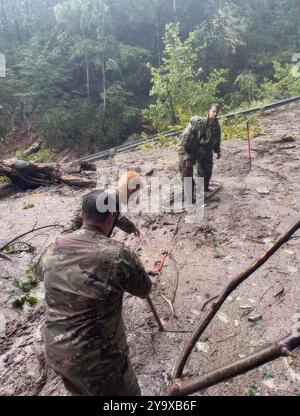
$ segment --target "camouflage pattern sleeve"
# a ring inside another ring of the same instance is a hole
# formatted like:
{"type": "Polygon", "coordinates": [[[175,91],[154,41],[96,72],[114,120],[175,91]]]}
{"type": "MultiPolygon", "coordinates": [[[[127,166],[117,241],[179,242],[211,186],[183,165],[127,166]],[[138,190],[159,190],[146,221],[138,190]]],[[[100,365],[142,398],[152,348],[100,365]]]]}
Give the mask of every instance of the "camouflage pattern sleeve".
{"type": "Polygon", "coordinates": [[[129,234],[133,233],[136,229],[136,228],[135,224],[126,217],[122,215],[120,215],[118,220],[116,224],[116,228],[117,227],[126,233],[129,234]]]}
{"type": "Polygon", "coordinates": [[[81,228],[82,224],[82,221],[80,213],[81,213],[81,209],[79,208],[74,212],[72,216],[64,226],[63,232],[72,232],[77,230],[81,228]]]}
{"type": "Polygon", "coordinates": [[[123,289],[125,291],[135,296],[142,298],[146,298],[150,292],[152,285],[152,283],[149,277],[141,263],[137,255],[131,249],[127,247],[123,247],[120,252],[119,260],[115,278],[117,282],[123,289]]]}
{"type": "Polygon", "coordinates": [[[194,136],[192,131],[188,128],[183,131],[179,145],[179,153],[181,157],[185,156],[188,158],[193,155],[193,148],[194,136]]]}

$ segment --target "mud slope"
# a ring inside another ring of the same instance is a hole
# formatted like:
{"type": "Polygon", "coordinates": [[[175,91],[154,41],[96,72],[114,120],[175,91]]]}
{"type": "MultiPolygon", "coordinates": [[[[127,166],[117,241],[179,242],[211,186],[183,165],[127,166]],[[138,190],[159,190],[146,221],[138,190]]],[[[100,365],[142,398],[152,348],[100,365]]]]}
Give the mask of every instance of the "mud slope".
{"type": "MultiPolygon", "coordinates": [[[[152,267],[170,245],[178,220],[179,225],[171,258],[159,278],[154,278],[153,300],[167,328],[174,330],[192,330],[201,316],[201,307],[207,299],[219,293],[229,280],[245,268],[258,256],[283,232],[299,219],[300,201],[300,108],[294,108],[274,113],[261,118],[262,134],[253,140],[253,160],[251,172],[248,163],[246,141],[238,140],[223,143],[222,159],[215,164],[214,180],[223,182],[224,188],[206,205],[204,221],[198,226],[185,223],[184,216],[165,214],[150,215],[146,213],[131,215],[141,230],[142,238],[140,242],[118,230],[114,237],[137,249],[147,267],[152,267]],[[163,297],[171,299],[175,291],[176,270],[179,270],[179,282],[174,305],[177,318],[173,318],[169,305],[163,297]],[[275,143],[287,134],[296,136],[294,143],[275,143]]],[[[292,318],[300,305],[300,287],[299,280],[300,260],[299,251],[300,239],[298,234],[232,295],[208,329],[189,362],[186,368],[186,375],[202,373],[256,351],[262,346],[284,336],[291,331],[293,324],[292,318]],[[247,319],[254,315],[263,315],[260,324],[253,325],[247,319]],[[245,305],[252,306],[252,311],[243,309],[245,305]]],[[[6,321],[5,334],[0,339],[0,395],[68,395],[56,374],[45,366],[41,330],[44,318],[43,286],[41,282],[34,290],[40,301],[33,309],[19,311],[12,308],[11,301],[16,295],[11,289],[15,277],[23,278],[27,267],[33,259],[31,253],[12,254],[13,263],[0,258],[0,285],[1,319],[6,321]]],[[[127,325],[130,354],[144,394],[158,395],[163,394],[187,334],[175,332],[167,334],[158,332],[157,327],[145,301],[126,296],[124,304],[124,317],[127,325]]],[[[0,201],[1,235],[0,239],[2,243],[32,227],[64,222],[79,203],[82,192],[62,186],[43,189],[3,197],[0,201]],[[29,203],[34,204],[33,208],[24,210],[23,206],[29,203]]],[[[261,395],[294,395],[300,393],[300,383],[295,376],[295,372],[300,374],[300,361],[281,359],[233,380],[208,389],[200,394],[209,395],[247,395],[250,386],[256,386],[261,395]]],[[[97,162],[99,178],[105,174],[115,179],[119,169],[139,169],[143,175],[154,168],[154,176],[166,175],[172,177],[177,173],[177,158],[175,149],[169,148],[158,151],[140,150],[119,155],[113,159],[97,162]]],[[[51,228],[23,237],[41,252],[55,233],[51,228]]]]}

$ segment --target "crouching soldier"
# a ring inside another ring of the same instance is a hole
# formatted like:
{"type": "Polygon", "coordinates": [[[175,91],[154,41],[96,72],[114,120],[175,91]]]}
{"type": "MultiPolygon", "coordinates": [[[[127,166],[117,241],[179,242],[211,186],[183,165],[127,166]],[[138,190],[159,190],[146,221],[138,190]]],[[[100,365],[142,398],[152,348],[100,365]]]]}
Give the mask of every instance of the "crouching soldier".
{"type": "Polygon", "coordinates": [[[67,389],[74,395],[107,396],[127,395],[129,396],[140,395],[140,390],[135,373],[129,360],[127,340],[122,317],[122,300],[125,292],[141,298],[147,297],[151,289],[151,281],[136,254],[130,249],[119,242],[109,238],[115,225],[118,221],[119,212],[116,206],[116,212],[99,210],[102,201],[107,201],[111,196],[108,191],[92,191],[83,198],[81,213],[82,227],[76,231],[60,235],[48,248],[39,261],[36,267],[36,273],[44,280],[46,296],[47,312],[45,331],[46,356],[49,364],[62,378],[67,389]]]}

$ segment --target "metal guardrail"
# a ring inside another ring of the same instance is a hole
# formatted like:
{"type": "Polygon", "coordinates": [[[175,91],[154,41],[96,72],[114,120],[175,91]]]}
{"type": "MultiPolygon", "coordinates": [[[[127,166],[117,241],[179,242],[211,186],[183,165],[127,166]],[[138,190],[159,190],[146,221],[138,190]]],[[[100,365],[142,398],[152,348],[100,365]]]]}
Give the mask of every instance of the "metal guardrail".
{"type": "MultiPolygon", "coordinates": [[[[109,156],[136,148],[142,145],[150,142],[154,142],[159,140],[159,135],[154,135],[145,140],[138,140],[133,143],[129,143],[118,146],[90,155],[78,159],[78,161],[87,161],[92,162],[109,156]]],[[[248,115],[257,112],[263,113],[265,111],[270,110],[293,103],[300,101],[300,95],[289,99],[283,100],[260,107],[256,107],[238,112],[232,113],[219,117],[219,119],[230,119],[239,116],[248,115]]],[[[176,136],[181,133],[182,130],[169,130],[160,134],[166,137],[172,137],[176,136]]]]}
{"type": "Polygon", "coordinates": [[[262,112],[273,109],[290,104],[295,102],[300,101],[300,96],[299,96],[288,99],[284,100],[283,100],[270,104],[261,107],[257,107],[239,112],[234,113],[230,113],[226,115],[220,117],[220,119],[224,118],[228,119],[241,115],[246,115],[257,112],[262,112]]]}

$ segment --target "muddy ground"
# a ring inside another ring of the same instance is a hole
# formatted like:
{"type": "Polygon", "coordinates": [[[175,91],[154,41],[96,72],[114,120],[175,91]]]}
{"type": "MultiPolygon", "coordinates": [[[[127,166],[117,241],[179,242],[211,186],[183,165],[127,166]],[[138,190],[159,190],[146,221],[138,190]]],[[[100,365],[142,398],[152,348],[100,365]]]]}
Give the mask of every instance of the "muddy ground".
{"type": "MultiPolygon", "coordinates": [[[[161,275],[153,279],[154,285],[152,298],[167,329],[192,331],[203,313],[201,308],[205,301],[220,292],[232,278],[247,267],[299,218],[300,202],[300,108],[296,106],[264,116],[260,120],[262,132],[253,142],[253,162],[250,170],[245,139],[223,142],[221,161],[215,161],[214,180],[224,183],[223,189],[207,203],[203,222],[198,225],[185,223],[185,216],[166,214],[151,215],[146,213],[129,215],[139,227],[142,235],[140,241],[117,230],[113,236],[134,248],[138,247],[139,254],[147,267],[151,268],[170,245],[178,220],[179,224],[172,251],[173,255],[166,264],[161,275]],[[174,304],[177,319],[173,317],[169,305],[163,297],[171,299],[175,291],[176,271],[179,270],[179,282],[174,304]],[[276,143],[286,134],[294,136],[296,142],[276,143]]],[[[186,376],[201,374],[256,351],[263,346],[289,334],[293,326],[293,317],[300,309],[300,288],[299,281],[300,259],[299,253],[300,233],[278,252],[231,296],[208,328],[189,361],[185,371],[186,376]],[[256,324],[250,323],[247,318],[261,314],[262,320],[256,324]],[[246,305],[253,309],[242,309],[246,305]]],[[[68,395],[58,377],[44,364],[42,330],[45,311],[42,282],[31,291],[40,299],[35,307],[22,310],[13,309],[11,303],[18,293],[12,291],[14,278],[24,279],[26,269],[33,260],[33,254],[23,252],[11,255],[13,263],[0,258],[0,355],[0,395],[68,395]]],[[[145,301],[125,295],[124,312],[131,358],[144,395],[162,395],[167,387],[176,361],[187,337],[186,333],[160,333],[145,301]]],[[[55,186],[22,193],[3,193],[0,201],[1,245],[15,236],[38,226],[64,222],[78,205],[83,192],[64,186],[55,186]],[[22,209],[28,203],[35,205],[29,209],[22,209]]],[[[199,393],[203,395],[248,395],[250,387],[261,395],[300,395],[300,360],[283,358],[253,371],[199,393]]],[[[154,176],[173,176],[178,172],[176,151],[173,147],[159,150],[141,150],[117,155],[112,159],[97,162],[99,178],[106,174],[115,179],[119,169],[139,169],[144,175],[154,167],[154,176]]],[[[55,235],[55,228],[50,228],[28,235],[20,240],[36,246],[38,255],[55,235]]]]}

